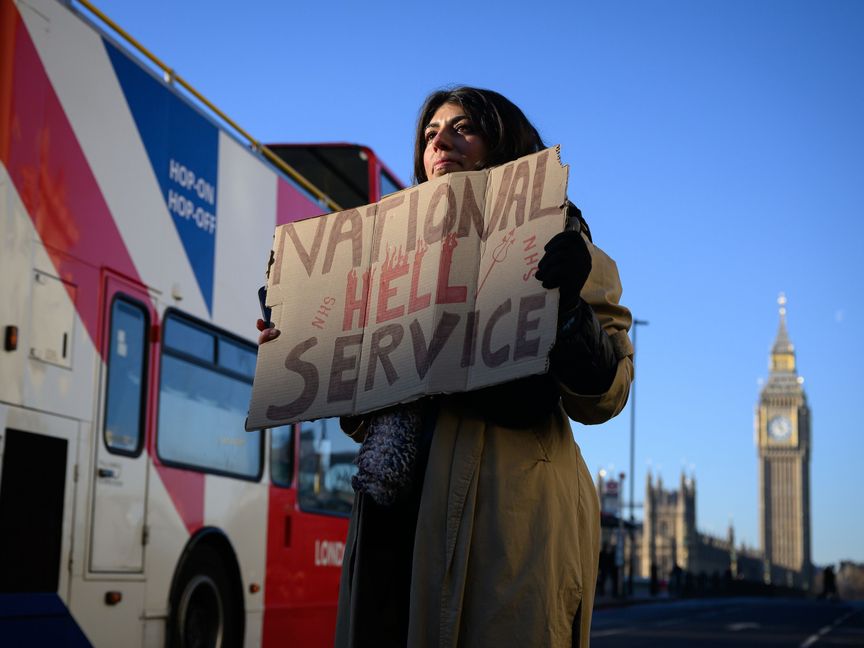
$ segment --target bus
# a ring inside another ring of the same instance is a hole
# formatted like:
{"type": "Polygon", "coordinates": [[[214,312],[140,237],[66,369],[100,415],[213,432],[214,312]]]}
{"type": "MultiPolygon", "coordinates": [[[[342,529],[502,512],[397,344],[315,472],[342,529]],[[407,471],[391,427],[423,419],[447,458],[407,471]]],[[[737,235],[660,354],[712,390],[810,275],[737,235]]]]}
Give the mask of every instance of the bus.
{"type": "Polygon", "coordinates": [[[275,225],[373,201],[402,185],[369,148],[348,144],[262,146],[87,1],[0,0],[0,327],[4,344],[0,356],[0,644],[8,646],[315,646],[332,644],[340,567],[353,495],[351,485],[357,446],[330,419],[256,432],[243,431],[256,359],[257,289],[263,282],[275,225]]]}

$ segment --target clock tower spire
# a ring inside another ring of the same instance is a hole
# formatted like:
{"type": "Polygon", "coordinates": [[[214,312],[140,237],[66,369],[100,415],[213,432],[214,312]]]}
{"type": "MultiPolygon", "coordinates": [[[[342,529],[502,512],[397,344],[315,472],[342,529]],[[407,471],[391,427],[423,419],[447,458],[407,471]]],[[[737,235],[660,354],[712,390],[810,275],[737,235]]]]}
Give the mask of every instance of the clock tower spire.
{"type": "Polygon", "coordinates": [[[795,374],[796,371],[794,347],[789,339],[786,323],[786,305],[787,301],[784,294],[781,292],[777,300],[779,308],[779,325],[774,345],[772,349],[770,368],[772,373],[788,373],[795,374]]]}
{"type": "Polygon", "coordinates": [[[795,350],[788,334],[786,320],[786,296],[779,295],[779,325],[770,358],[770,374],[760,394],[755,420],[755,434],[759,461],[760,516],[760,537],[766,562],[766,577],[781,584],[809,588],[811,548],[809,464],[810,458],[810,412],[803,387],[803,378],[797,375],[795,350]]]}

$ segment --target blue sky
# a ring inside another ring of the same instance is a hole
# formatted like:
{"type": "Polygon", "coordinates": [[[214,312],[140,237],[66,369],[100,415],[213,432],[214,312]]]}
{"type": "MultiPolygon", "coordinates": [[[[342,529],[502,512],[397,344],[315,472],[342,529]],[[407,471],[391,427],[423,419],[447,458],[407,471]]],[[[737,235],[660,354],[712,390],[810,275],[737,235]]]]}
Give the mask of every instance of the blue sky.
{"type": "MultiPolygon", "coordinates": [[[[590,222],[596,243],[617,260],[624,287],[623,302],[650,325],[638,329],[635,498],[641,502],[647,469],[677,485],[682,469],[696,478],[698,527],[723,536],[731,518],[739,540],[758,546],[757,464],[753,430],[754,409],[778,325],[777,296],[784,291],[788,299],[788,327],[813,415],[812,495],[813,559],[818,565],[850,558],[864,563],[864,520],[857,502],[864,491],[864,305],[864,3],[853,0],[630,0],[472,3],[215,1],[97,0],[98,6],[254,136],[265,142],[351,141],[371,146],[404,182],[410,181],[412,135],[418,108],[428,91],[456,83],[496,88],[521,106],[549,144],[559,144],[570,169],[569,195],[590,222]]],[[[629,471],[629,408],[613,421],[596,428],[573,427],[591,470],[629,471]]]]}

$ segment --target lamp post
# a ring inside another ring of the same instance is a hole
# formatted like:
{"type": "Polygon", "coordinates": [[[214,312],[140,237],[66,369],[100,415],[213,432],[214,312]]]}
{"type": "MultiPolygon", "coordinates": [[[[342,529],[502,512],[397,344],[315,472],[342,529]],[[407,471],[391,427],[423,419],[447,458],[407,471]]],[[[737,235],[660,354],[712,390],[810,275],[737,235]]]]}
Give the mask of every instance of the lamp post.
{"type": "Polygon", "coordinates": [[[624,499],[623,501],[625,473],[620,471],[619,478],[618,505],[617,509],[618,521],[618,534],[616,546],[616,575],[614,587],[616,596],[623,598],[625,596],[624,575],[624,562],[625,558],[623,521],[624,513],[624,499]]]}
{"type": "Polygon", "coordinates": [[[635,500],[634,496],[635,474],[634,470],[635,448],[635,439],[636,379],[635,369],[636,365],[636,347],[638,326],[649,325],[648,321],[634,318],[632,327],[633,335],[633,363],[634,377],[630,392],[630,465],[629,516],[630,525],[629,532],[630,546],[628,584],[628,594],[633,596],[634,556],[635,552],[634,541],[634,526],[635,522],[634,511],[635,500]]]}

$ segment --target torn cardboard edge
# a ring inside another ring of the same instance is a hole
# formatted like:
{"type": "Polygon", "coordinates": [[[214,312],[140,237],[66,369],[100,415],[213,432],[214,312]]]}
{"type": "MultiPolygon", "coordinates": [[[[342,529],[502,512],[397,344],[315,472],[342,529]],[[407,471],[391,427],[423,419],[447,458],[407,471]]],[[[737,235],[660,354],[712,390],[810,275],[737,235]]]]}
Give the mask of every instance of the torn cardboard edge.
{"type": "Polygon", "coordinates": [[[268,264],[267,302],[281,336],[259,347],[246,430],[254,430],[323,417],[355,415],[433,394],[469,391],[546,371],[556,331],[558,292],[544,289],[534,277],[545,243],[565,226],[568,168],[560,163],[560,148],[556,146],[488,170],[453,173],[392,194],[373,204],[277,226],[268,264]]]}

